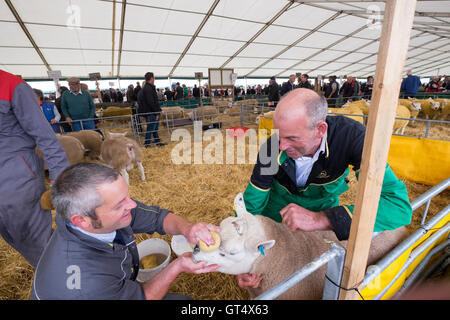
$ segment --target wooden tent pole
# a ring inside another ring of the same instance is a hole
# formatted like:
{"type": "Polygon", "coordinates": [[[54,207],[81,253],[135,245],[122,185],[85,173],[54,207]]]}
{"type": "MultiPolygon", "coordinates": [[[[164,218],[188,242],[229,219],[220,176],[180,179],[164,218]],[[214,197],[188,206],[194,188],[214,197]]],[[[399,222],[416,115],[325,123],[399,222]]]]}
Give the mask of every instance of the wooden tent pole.
{"type": "MultiPolygon", "coordinates": [[[[346,288],[359,288],[364,278],[369,251],[386,164],[397,105],[398,96],[401,82],[401,77],[407,55],[409,39],[415,12],[416,0],[387,0],[385,7],[385,13],[382,28],[370,110],[365,139],[355,205],[342,278],[341,287],[346,288]]],[[[354,290],[341,290],[339,299],[358,299],[360,295],[354,290]]]]}

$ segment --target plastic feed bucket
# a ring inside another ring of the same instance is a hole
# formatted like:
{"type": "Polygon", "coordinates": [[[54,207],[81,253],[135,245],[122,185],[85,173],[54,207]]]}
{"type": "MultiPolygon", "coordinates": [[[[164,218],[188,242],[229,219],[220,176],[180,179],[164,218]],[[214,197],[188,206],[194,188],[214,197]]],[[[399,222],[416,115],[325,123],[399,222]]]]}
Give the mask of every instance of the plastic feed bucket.
{"type": "Polygon", "coordinates": [[[156,267],[151,269],[141,269],[140,267],[137,277],[137,281],[142,282],[146,282],[158,273],[169,264],[171,253],[171,249],[168,243],[162,239],[156,238],[151,238],[153,239],[148,239],[141,242],[137,245],[138,252],[140,260],[146,256],[153,254],[158,254],[162,255],[166,257],[163,262],[156,267]]]}

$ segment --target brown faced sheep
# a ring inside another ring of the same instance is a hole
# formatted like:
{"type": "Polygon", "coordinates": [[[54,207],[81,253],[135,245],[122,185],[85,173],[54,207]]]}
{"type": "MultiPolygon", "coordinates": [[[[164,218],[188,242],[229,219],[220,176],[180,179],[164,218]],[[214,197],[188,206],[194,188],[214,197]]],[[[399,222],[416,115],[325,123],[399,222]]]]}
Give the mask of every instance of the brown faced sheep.
{"type": "Polygon", "coordinates": [[[116,170],[120,172],[124,179],[129,185],[129,176],[127,171],[131,170],[135,164],[136,164],[140,173],[142,181],[145,181],[145,176],[144,169],[142,165],[142,159],[143,157],[142,152],[137,142],[132,139],[125,137],[125,133],[107,133],[106,138],[101,147],[101,159],[116,170]]]}

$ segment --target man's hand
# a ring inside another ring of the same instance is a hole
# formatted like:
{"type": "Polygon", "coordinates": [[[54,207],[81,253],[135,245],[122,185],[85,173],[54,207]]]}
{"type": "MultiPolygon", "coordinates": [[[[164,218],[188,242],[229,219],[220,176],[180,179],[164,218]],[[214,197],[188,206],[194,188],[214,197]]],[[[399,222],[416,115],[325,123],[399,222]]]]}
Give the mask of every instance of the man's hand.
{"type": "Polygon", "coordinates": [[[306,231],[327,230],[331,230],[331,225],[324,211],[314,212],[306,209],[294,203],[290,203],[279,212],[282,217],[282,222],[293,232],[300,230],[306,231]]]}
{"type": "Polygon", "coordinates": [[[210,265],[206,266],[207,262],[205,261],[201,261],[197,263],[193,261],[191,252],[187,252],[179,256],[174,262],[177,264],[179,273],[183,272],[187,272],[196,274],[212,272],[219,268],[219,265],[215,264],[210,265]]]}
{"type": "Polygon", "coordinates": [[[56,119],[52,119],[51,118],[50,123],[53,124],[57,123],[57,120],[56,119]]]}
{"type": "Polygon", "coordinates": [[[248,273],[247,273],[236,275],[236,277],[237,283],[239,287],[244,289],[253,288],[258,288],[262,279],[260,275],[248,273]]]}
{"type": "Polygon", "coordinates": [[[218,233],[220,232],[220,228],[219,227],[212,224],[208,224],[203,222],[201,222],[191,226],[187,234],[185,235],[189,242],[195,244],[197,244],[199,240],[201,240],[207,244],[209,246],[214,245],[215,242],[210,232],[210,231],[214,231],[218,233]]]}

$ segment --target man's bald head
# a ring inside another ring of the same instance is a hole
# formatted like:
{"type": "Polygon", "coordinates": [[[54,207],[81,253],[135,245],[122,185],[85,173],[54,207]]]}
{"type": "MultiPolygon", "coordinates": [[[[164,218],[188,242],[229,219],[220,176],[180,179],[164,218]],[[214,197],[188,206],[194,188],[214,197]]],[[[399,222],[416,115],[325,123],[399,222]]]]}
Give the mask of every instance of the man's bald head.
{"type": "Polygon", "coordinates": [[[325,121],[328,112],[327,103],[325,99],[314,91],[306,88],[300,88],[291,91],[281,99],[276,108],[274,115],[274,120],[278,122],[290,120],[294,121],[305,116],[307,117],[312,128],[313,128],[321,121],[325,121]]]}

